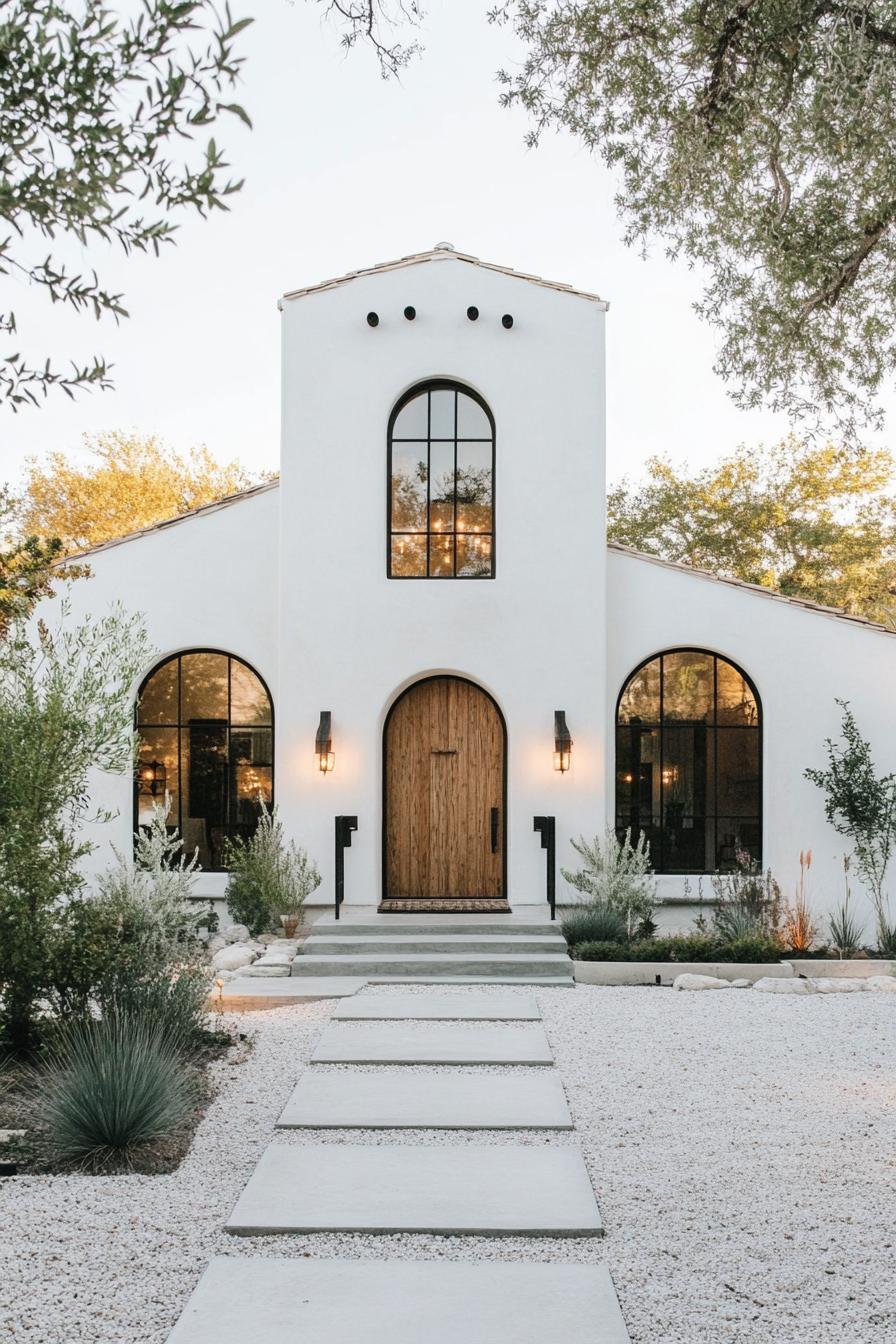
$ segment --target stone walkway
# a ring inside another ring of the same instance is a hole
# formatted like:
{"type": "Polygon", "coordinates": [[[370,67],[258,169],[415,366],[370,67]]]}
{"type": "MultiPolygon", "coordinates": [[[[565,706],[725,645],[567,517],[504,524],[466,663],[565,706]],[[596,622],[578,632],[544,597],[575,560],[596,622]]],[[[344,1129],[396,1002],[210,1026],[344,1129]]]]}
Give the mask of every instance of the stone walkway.
{"type": "MultiPolygon", "coordinates": [[[[233,1256],[216,1258],[200,1280],[168,1344],[299,1344],[348,1344],[362,1335],[368,1344],[540,1344],[556,1339],[568,1344],[630,1344],[607,1267],[574,1264],[318,1261],[233,1256]]],[[[533,995],[484,995],[472,990],[455,998],[454,1013],[445,993],[370,996],[341,1003],[277,1124],[280,1129],[447,1129],[570,1130],[573,1126],[533,995]],[[542,1064],[545,1068],[513,1074],[417,1069],[385,1074],[363,1066],[371,1064],[542,1064]],[[338,1073],[316,1066],[334,1062],[352,1064],[338,1073]]],[[[494,1236],[595,1237],[604,1229],[579,1146],[523,1143],[484,1145],[472,1136],[443,1144],[272,1142],[263,1154],[225,1226],[235,1237],[317,1232],[494,1236]]]]}

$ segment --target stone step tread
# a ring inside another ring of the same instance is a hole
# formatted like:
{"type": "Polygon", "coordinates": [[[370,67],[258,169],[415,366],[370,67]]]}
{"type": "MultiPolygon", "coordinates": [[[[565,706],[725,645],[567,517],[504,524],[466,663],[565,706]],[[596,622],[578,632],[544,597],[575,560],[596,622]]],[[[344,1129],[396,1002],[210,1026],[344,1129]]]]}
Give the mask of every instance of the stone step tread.
{"type": "Polygon", "coordinates": [[[573,1126],[561,1080],[553,1071],[478,1074],[413,1070],[404,1074],[307,1071],[297,1085],[277,1123],[277,1128],[326,1129],[433,1129],[570,1130],[573,1126]]]}
{"type": "Polygon", "coordinates": [[[368,1344],[541,1344],[555,1340],[567,1344],[630,1344],[608,1268],[604,1265],[515,1263],[481,1263],[390,1261],[388,1265],[370,1261],[309,1260],[274,1257],[215,1256],[199,1280],[167,1344],[301,1344],[341,1344],[362,1338],[368,1344]]]}
{"type": "Polygon", "coordinates": [[[332,1020],[488,1020],[541,1020],[542,1014],[535,998],[530,994],[411,994],[398,992],[389,994],[370,994],[353,997],[337,1005],[332,1020]]]}
{"type": "Polygon", "coordinates": [[[372,936],[368,934],[356,932],[313,934],[306,940],[304,947],[324,945],[328,949],[334,946],[354,947],[361,943],[386,944],[399,947],[419,944],[432,945],[436,951],[446,944],[458,944],[475,950],[478,946],[487,950],[499,944],[510,946],[524,943],[536,950],[549,950],[554,947],[566,948],[565,939],[559,934],[494,933],[482,934],[410,933],[372,936]]]}
{"type": "MultiPolygon", "coordinates": [[[[386,953],[348,953],[344,959],[364,966],[386,961],[400,961],[407,965],[425,965],[440,962],[455,964],[505,964],[509,967],[520,964],[543,963],[550,967],[572,967],[572,962],[567,953],[536,952],[532,953],[411,953],[392,956],[386,953]]],[[[296,958],[293,969],[303,964],[339,960],[334,954],[307,953],[296,958]]]]}
{"type": "Polygon", "coordinates": [[[367,983],[374,985],[470,985],[525,986],[575,988],[575,981],[572,975],[566,976],[558,976],[521,973],[511,977],[494,976],[432,975],[398,975],[367,974],[367,983]]]}
{"type": "MultiPolygon", "coordinates": [[[[236,1236],[299,1232],[425,1233],[439,1235],[601,1236],[602,1222],[581,1151],[573,1146],[462,1143],[417,1145],[271,1144],[264,1152],[228,1220],[225,1229],[236,1236]]],[[[388,1280],[391,1265],[377,1269],[388,1280]]]]}
{"type": "Polygon", "coordinates": [[[384,914],[367,919],[343,917],[338,920],[331,916],[316,920],[312,926],[312,932],[373,934],[391,936],[396,932],[432,934],[443,933],[498,933],[506,935],[518,933],[548,933],[559,929],[559,924],[548,919],[517,919],[512,916],[497,917],[444,915],[410,916],[384,914]]]}
{"type": "Polygon", "coordinates": [[[492,1024],[441,1022],[429,1023],[383,1022],[363,1023],[341,1022],[327,1024],[311,1057],[311,1064],[341,1063],[438,1064],[512,1064],[549,1065],[553,1063],[553,1054],[541,1023],[492,1024]]]}

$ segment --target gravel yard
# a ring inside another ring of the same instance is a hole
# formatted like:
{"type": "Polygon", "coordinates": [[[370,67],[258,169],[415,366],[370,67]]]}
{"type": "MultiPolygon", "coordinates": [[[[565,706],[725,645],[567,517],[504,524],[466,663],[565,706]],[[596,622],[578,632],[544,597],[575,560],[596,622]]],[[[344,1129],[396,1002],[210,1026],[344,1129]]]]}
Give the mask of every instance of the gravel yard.
{"type": "MultiPolygon", "coordinates": [[[[25,1177],[0,1181],[0,1340],[24,1344],[162,1344],[208,1259],[215,1254],[369,1258],[607,1260],[634,1344],[789,1344],[798,1337],[819,1344],[877,1344],[896,1339],[896,1218],[896,996],[871,994],[794,998],[737,991],[693,994],[580,985],[576,990],[536,990],[576,1126],[575,1133],[477,1133],[475,1142],[582,1143],[608,1233],[604,1241],[327,1235],[233,1239],[220,1228],[273,1133],[274,1124],[334,1005],[332,1001],[242,1016],[238,1024],[256,1040],[246,1063],[212,1065],[219,1090],[179,1171],[165,1176],[25,1177]]],[[[284,1133],[277,1142],[463,1143],[458,1133],[306,1131],[284,1133]]]]}

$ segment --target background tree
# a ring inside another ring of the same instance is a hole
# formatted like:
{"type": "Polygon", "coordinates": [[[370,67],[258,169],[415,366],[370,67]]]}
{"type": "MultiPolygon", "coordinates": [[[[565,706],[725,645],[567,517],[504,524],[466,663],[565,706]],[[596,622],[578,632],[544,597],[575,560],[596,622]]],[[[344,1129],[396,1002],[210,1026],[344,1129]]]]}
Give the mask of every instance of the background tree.
{"type": "Polygon", "coordinates": [[[61,553],[70,554],[171,518],[244,489],[259,482],[236,461],[219,464],[206,447],[195,448],[185,456],[176,453],[156,437],[112,432],[84,438],[92,460],[83,465],[73,462],[60,452],[51,453],[44,463],[30,462],[20,506],[21,527],[26,534],[59,539],[61,553]]]}
{"type": "Polygon", "coordinates": [[[62,555],[62,543],[56,538],[45,539],[32,535],[23,535],[17,525],[17,505],[7,488],[0,488],[0,638],[4,634],[12,620],[27,616],[37,602],[52,591],[53,565],[62,555]]]}
{"type": "Polygon", "coordinates": [[[341,43],[348,50],[358,45],[366,45],[372,48],[379,63],[381,75],[385,79],[397,75],[423,49],[416,40],[405,44],[395,40],[395,31],[404,26],[416,27],[423,20],[424,12],[419,0],[313,0],[316,4],[324,6],[325,13],[336,22],[342,31],[341,43]]]}
{"type": "Polygon", "coordinates": [[[806,445],[791,437],[770,448],[741,449],[693,475],[662,457],[648,460],[648,479],[641,485],[624,480],[608,494],[608,535],[612,540],[658,556],[867,616],[896,628],[896,503],[891,493],[895,459],[885,450],[855,453],[843,447],[806,445]]]}
{"type": "MultiPolygon", "coordinates": [[[[229,100],[243,60],[234,54],[236,37],[252,20],[233,21],[226,5],[222,16],[211,0],[143,0],[134,18],[123,19],[99,0],[64,5],[52,0],[0,0],[0,217],[7,229],[0,236],[0,275],[14,275],[43,290],[51,300],[95,316],[126,317],[122,295],[107,292],[94,272],[84,275],[47,249],[66,244],[119,243],[125,251],[158,251],[175,236],[172,217],[187,208],[202,214],[227,207],[225,199],[242,185],[227,176],[228,166],[213,138],[191,159],[183,157],[198,135],[229,113],[249,124],[243,108],[229,100]]],[[[65,371],[44,360],[34,363],[11,347],[0,359],[0,402],[16,410],[56,386],[70,395],[78,388],[110,385],[108,365],[100,358],[65,371]]],[[[15,313],[0,310],[0,333],[16,334],[15,313]]]]}
{"type": "Polygon", "coordinates": [[[896,7],[891,0],[701,0],[646,4],[640,0],[503,0],[490,17],[510,23],[528,51],[520,70],[502,74],[505,104],[521,105],[532,115],[532,143],[547,129],[565,129],[602,157],[620,178],[617,202],[630,244],[663,238],[670,254],[698,264],[709,278],[697,311],[723,334],[716,370],[731,383],[733,400],[747,408],[763,401],[798,416],[833,415],[849,432],[871,414],[872,400],[896,362],[896,7]]]}

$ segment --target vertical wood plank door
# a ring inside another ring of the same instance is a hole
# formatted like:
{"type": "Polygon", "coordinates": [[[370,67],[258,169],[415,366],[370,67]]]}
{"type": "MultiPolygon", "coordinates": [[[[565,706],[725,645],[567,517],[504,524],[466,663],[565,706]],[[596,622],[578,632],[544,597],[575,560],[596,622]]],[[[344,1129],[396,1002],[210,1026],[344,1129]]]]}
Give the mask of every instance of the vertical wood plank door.
{"type": "Polygon", "coordinates": [[[493,701],[480,688],[458,677],[435,677],[413,685],[392,708],[385,733],[385,873],[387,898],[448,899],[501,898],[504,894],[504,797],[505,735],[503,721],[493,701]]]}

